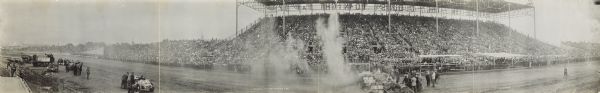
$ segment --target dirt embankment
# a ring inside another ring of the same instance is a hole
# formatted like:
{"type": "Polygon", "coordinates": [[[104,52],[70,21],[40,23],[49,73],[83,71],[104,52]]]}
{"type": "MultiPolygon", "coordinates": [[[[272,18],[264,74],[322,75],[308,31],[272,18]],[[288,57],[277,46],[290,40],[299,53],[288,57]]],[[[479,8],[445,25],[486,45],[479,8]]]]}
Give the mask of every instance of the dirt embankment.
{"type": "Polygon", "coordinates": [[[25,80],[30,87],[32,91],[37,93],[40,92],[61,93],[66,93],[64,92],[71,93],[78,93],[82,92],[86,93],[90,92],[87,87],[67,80],[57,78],[53,76],[55,74],[51,73],[47,73],[43,71],[46,69],[25,68],[24,68],[19,71],[23,71],[18,75],[20,76],[25,80]]]}
{"type": "MultiPolygon", "coordinates": [[[[56,78],[53,76],[53,73],[46,73],[44,67],[33,67],[32,68],[30,64],[20,64],[22,65],[18,65],[18,68],[15,75],[17,75],[23,79],[27,84],[27,85],[31,90],[31,92],[36,93],[86,93],[90,92],[87,87],[81,85],[67,80],[56,78]]],[[[7,62],[1,61],[0,62],[0,76],[5,77],[9,77],[10,73],[8,69],[7,68],[7,62]]]]}

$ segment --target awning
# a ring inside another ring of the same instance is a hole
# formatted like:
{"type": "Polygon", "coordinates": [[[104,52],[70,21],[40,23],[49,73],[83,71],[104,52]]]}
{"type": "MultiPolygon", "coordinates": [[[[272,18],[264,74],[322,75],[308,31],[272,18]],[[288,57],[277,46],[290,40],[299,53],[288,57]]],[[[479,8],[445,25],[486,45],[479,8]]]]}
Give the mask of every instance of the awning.
{"type": "Polygon", "coordinates": [[[463,55],[461,55],[419,55],[419,57],[459,57],[463,55]]]}
{"type": "Polygon", "coordinates": [[[479,55],[492,57],[505,58],[512,58],[521,57],[525,57],[526,55],[519,54],[515,54],[507,53],[501,52],[503,53],[475,53],[475,55],[479,55]]]}

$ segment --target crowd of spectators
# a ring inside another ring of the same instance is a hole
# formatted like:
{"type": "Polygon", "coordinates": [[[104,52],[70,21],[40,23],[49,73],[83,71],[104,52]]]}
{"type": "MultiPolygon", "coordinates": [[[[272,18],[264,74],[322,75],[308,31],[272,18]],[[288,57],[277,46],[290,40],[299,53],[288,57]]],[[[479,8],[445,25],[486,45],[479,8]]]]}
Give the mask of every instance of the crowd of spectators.
{"type": "Polygon", "coordinates": [[[156,64],[158,61],[158,45],[156,44],[139,44],[121,43],[117,43],[119,44],[115,44],[105,47],[105,49],[103,57],[112,59],[128,61],[142,62],[156,64]]]}
{"type": "MultiPolygon", "coordinates": [[[[241,65],[241,62],[259,55],[254,54],[250,54],[250,52],[242,52],[259,48],[263,48],[265,46],[258,46],[264,44],[264,41],[257,40],[261,34],[260,30],[265,28],[265,26],[259,25],[255,25],[243,33],[232,39],[192,40],[164,40],[160,42],[146,44],[124,43],[113,44],[105,47],[103,57],[109,59],[156,64],[176,66],[183,66],[204,69],[223,68],[224,70],[241,71],[249,68],[241,65]]],[[[269,21],[264,20],[256,24],[265,24],[269,21]]]]}
{"type": "MultiPolygon", "coordinates": [[[[344,14],[339,16],[340,28],[340,37],[344,39],[343,53],[347,62],[358,63],[369,63],[375,60],[388,59],[414,58],[420,55],[458,55],[472,53],[491,53],[502,52],[518,54],[529,54],[533,52],[540,54],[553,54],[556,47],[549,45],[517,32],[509,27],[498,23],[455,19],[439,19],[427,17],[399,16],[367,15],[344,14]]],[[[280,42],[289,39],[300,40],[305,43],[300,54],[301,58],[305,60],[313,70],[325,70],[322,49],[322,44],[316,30],[316,19],[321,18],[327,19],[328,15],[303,15],[301,16],[292,16],[265,18],[242,33],[231,39],[207,40],[165,40],[157,43],[143,44],[132,44],[126,43],[110,45],[106,48],[104,57],[112,59],[147,62],[157,64],[187,66],[202,68],[211,68],[217,65],[225,65],[238,66],[258,57],[263,56],[265,51],[258,51],[262,48],[269,48],[269,33],[273,34],[280,42]]]]}
{"type": "MultiPolygon", "coordinates": [[[[468,20],[450,19],[437,19],[429,17],[401,16],[394,16],[390,17],[383,15],[362,15],[347,14],[339,16],[339,21],[341,25],[340,37],[344,38],[345,42],[343,51],[347,61],[354,63],[368,63],[383,59],[392,59],[413,58],[419,55],[463,55],[471,53],[498,53],[529,54],[535,53],[539,55],[556,54],[557,47],[544,43],[533,38],[515,31],[509,27],[499,23],[468,20]]],[[[325,19],[330,15],[306,15],[302,16],[294,16],[278,17],[277,22],[286,25],[278,25],[278,30],[276,30],[282,39],[291,38],[302,40],[306,43],[306,52],[303,53],[303,57],[308,60],[309,64],[320,68],[324,62],[321,48],[322,44],[316,34],[315,26],[316,24],[315,20],[320,17],[325,19]]],[[[483,66],[483,69],[490,69],[497,65],[494,61],[483,59],[469,60],[472,62],[480,62],[472,65],[483,66]]],[[[469,63],[465,61],[459,63],[469,63]]]]}

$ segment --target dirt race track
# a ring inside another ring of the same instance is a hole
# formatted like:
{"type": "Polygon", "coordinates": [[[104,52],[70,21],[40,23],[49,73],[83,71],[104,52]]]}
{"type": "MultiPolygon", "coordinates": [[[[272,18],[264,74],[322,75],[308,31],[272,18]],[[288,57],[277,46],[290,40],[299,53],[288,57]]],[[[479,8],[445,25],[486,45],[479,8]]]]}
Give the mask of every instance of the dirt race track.
{"type": "Polygon", "coordinates": [[[599,84],[600,76],[599,70],[600,63],[594,61],[592,62],[582,62],[566,64],[553,65],[545,67],[535,68],[520,69],[495,71],[449,75],[442,76],[438,86],[435,88],[427,88],[423,92],[432,93],[448,92],[453,93],[597,93],[599,84]],[[568,76],[565,76],[563,72],[565,67],[567,66],[568,76]]]}
{"type": "MultiPolygon", "coordinates": [[[[137,63],[129,63],[112,60],[108,60],[73,56],[56,56],[59,58],[66,58],[76,60],[81,60],[87,66],[91,67],[91,76],[90,80],[85,80],[85,73],[80,76],[75,76],[71,73],[65,73],[64,67],[60,66],[60,72],[54,76],[78,83],[86,87],[92,92],[124,93],[127,90],[119,88],[121,77],[125,72],[136,72],[136,74],[142,74],[147,78],[152,79],[157,88],[156,92],[170,93],[177,92],[177,93],[200,92],[226,92],[230,91],[239,92],[246,92],[264,87],[265,78],[253,76],[248,74],[227,73],[212,71],[207,71],[181,67],[161,66],[137,63]]],[[[579,93],[583,92],[590,93],[597,93],[600,74],[598,68],[600,63],[594,62],[580,62],[576,63],[571,63],[567,65],[556,65],[545,67],[521,69],[492,71],[443,75],[436,88],[426,87],[422,92],[429,93],[479,93],[483,92],[502,93],[551,93],[555,92],[564,93],[579,93]],[[564,66],[568,67],[569,76],[564,78],[563,71],[564,66]]],[[[308,85],[303,88],[312,88],[308,85]]],[[[289,91],[292,92],[300,92],[298,91],[289,91]]]]}
{"type": "Polygon", "coordinates": [[[59,73],[55,74],[56,77],[71,80],[89,88],[89,91],[96,92],[122,93],[128,91],[124,89],[120,89],[121,76],[127,72],[135,72],[136,75],[140,74],[144,75],[147,79],[151,79],[157,87],[156,92],[170,93],[175,92],[181,93],[182,92],[219,92],[250,89],[254,85],[252,81],[261,81],[259,80],[250,80],[246,78],[245,74],[225,73],[210,72],[201,70],[179,67],[170,67],[138,63],[129,63],[112,60],[108,60],[73,56],[56,56],[59,58],[66,58],[74,60],[79,60],[84,62],[84,71],[90,66],[91,70],[90,80],[85,79],[85,72],[80,76],[74,76],[73,73],[65,73],[64,67],[60,65],[59,73]],[[160,74],[160,81],[159,77],[160,74]]]}

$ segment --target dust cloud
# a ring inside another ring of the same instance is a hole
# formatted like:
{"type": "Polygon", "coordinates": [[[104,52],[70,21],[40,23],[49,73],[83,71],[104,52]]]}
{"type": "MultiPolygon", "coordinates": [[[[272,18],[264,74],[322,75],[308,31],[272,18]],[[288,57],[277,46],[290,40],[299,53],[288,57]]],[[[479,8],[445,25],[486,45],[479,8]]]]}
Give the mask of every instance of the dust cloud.
{"type": "Polygon", "coordinates": [[[343,46],[344,40],[338,37],[340,30],[339,15],[336,13],[331,13],[326,21],[323,17],[317,19],[316,24],[317,35],[321,38],[323,45],[323,57],[327,64],[327,70],[328,74],[326,78],[321,81],[323,83],[330,86],[335,86],[346,85],[352,83],[355,79],[352,74],[349,68],[345,63],[344,57],[342,53],[343,46]]]}

